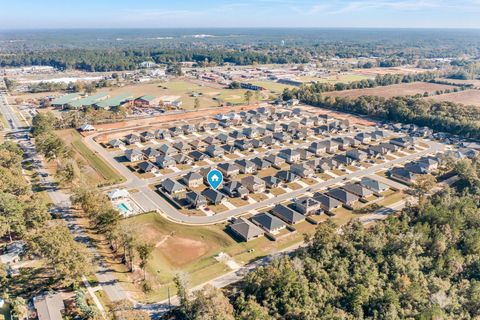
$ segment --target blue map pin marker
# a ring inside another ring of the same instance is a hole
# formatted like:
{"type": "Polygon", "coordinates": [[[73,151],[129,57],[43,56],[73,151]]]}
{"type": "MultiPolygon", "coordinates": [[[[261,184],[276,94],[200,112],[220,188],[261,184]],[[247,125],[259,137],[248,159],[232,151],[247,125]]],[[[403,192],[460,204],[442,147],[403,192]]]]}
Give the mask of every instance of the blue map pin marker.
{"type": "Polygon", "coordinates": [[[223,180],[223,175],[220,171],[216,169],[211,169],[213,170],[210,170],[207,176],[208,183],[210,184],[211,188],[215,190],[219,187],[223,180]]]}

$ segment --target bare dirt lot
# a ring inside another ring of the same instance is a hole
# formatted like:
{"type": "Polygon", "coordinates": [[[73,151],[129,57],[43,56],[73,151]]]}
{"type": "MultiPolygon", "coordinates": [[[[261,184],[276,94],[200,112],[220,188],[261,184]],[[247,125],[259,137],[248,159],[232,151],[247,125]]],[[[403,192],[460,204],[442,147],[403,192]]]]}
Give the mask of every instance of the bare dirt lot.
{"type": "Polygon", "coordinates": [[[337,91],[325,93],[326,96],[332,96],[346,98],[344,97],[356,98],[362,96],[377,96],[387,98],[398,96],[411,96],[419,94],[424,94],[426,91],[430,94],[435,92],[439,90],[452,90],[456,87],[449,85],[445,85],[432,83],[420,82],[415,82],[411,83],[405,83],[373,88],[361,89],[346,90],[342,91],[337,91]]]}
{"type": "Polygon", "coordinates": [[[454,92],[446,94],[438,95],[430,97],[428,98],[437,101],[445,101],[463,104],[466,105],[480,106],[480,90],[466,90],[464,91],[454,92]]]}
{"type": "Polygon", "coordinates": [[[355,73],[363,75],[374,76],[378,74],[380,75],[393,74],[414,74],[426,72],[431,71],[427,69],[423,69],[412,67],[408,67],[404,66],[402,67],[380,68],[381,67],[365,69],[361,69],[355,70],[355,73]]]}

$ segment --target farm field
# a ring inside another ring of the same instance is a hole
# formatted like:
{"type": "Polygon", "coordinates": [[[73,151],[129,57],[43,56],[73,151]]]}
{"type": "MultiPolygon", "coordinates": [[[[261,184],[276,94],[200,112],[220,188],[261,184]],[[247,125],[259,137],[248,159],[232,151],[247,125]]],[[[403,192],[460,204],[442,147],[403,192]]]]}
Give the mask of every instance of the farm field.
{"type": "Polygon", "coordinates": [[[464,91],[454,92],[446,94],[432,96],[428,98],[437,101],[445,101],[463,104],[468,105],[480,106],[480,90],[466,90],[464,91]]]}
{"type": "Polygon", "coordinates": [[[92,151],[82,142],[80,134],[74,129],[66,129],[64,130],[56,131],[56,133],[74,152],[74,157],[82,163],[86,165],[83,169],[85,174],[91,182],[97,185],[107,185],[121,182],[125,179],[92,151]]]}
{"type": "Polygon", "coordinates": [[[431,83],[421,82],[415,82],[411,83],[405,83],[379,87],[363,89],[357,89],[340,91],[328,92],[324,94],[327,96],[356,98],[362,96],[377,96],[387,98],[398,96],[411,96],[419,94],[424,94],[426,91],[430,94],[434,93],[439,90],[451,90],[455,88],[454,86],[431,83]]]}

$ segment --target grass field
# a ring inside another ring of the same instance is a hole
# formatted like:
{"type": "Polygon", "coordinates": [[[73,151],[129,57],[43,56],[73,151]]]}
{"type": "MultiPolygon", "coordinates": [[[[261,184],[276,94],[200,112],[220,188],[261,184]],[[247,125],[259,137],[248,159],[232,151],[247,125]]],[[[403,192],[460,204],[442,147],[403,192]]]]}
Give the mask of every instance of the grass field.
{"type": "Polygon", "coordinates": [[[313,77],[304,76],[306,77],[300,77],[301,80],[307,81],[311,81],[323,83],[333,83],[331,84],[340,83],[347,83],[364,80],[372,78],[369,76],[357,74],[339,74],[341,75],[337,75],[326,77],[327,78],[313,77]]]}
{"type": "Polygon", "coordinates": [[[325,93],[326,96],[332,96],[346,98],[344,97],[355,98],[362,96],[377,96],[387,98],[398,96],[413,96],[419,94],[423,95],[426,91],[430,94],[434,93],[438,90],[453,90],[454,86],[431,83],[419,82],[415,82],[411,83],[405,83],[379,87],[363,89],[355,89],[351,90],[337,91],[325,93]]]}
{"type": "Polygon", "coordinates": [[[288,89],[295,88],[295,86],[288,85],[275,82],[271,81],[255,81],[251,83],[253,84],[264,88],[272,92],[277,93],[282,93],[285,88],[290,88],[288,89]]]}
{"type": "Polygon", "coordinates": [[[480,106],[480,90],[466,90],[464,91],[454,92],[446,94],[432,96],[425,99],[432,99],[436,101],[445,101],[467,105],[480,106]]]}
{"type": "Polygon", "coordinates": [[[83,143],[81,135],[74,129],[67,129],[65,130],[61,130],[56,132],[58,136],[62,139],[71,147],[75,154],[75,158],[86,165],[83,169],[86,176],[94,183],[98,185],[106,185],[119,183],[125,180],[124,178],[91,150],[83,143]]]}

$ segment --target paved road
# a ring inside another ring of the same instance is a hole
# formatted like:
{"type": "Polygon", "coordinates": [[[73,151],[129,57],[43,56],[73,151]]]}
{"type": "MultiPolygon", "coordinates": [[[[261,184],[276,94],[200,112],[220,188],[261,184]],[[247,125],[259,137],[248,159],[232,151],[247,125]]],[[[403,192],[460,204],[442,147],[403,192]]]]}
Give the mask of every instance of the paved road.
{"type": "Polygon", "coordinates": [[[0,94],[0,112],[10,119],[12,119],[12,123],[10,123],[10,129],[25,152],[33,161],[40,178],[42,184],[54,205],[51,209],[52,213],[60,214],[77,241],[85,243],[95,258],[98,268],[95,275],[106,294],[111,301],[117,301],[125,299],[128,297],[126,293],[118,282],[113,273],[108,270],[97,252],[95,247],[90,243],[87,235],[84,230],[77,225],[73,216],[72,207],[69,196],[57,188],[55,182],[44,167],[42,157],[37,154],[35,146],[32,142],[26,139],[25,135],[28,134],[29,128],[22,130],[18,130],[22,125],[12,108],[6,102],[4,96],[0,94]]]}
{"type": "MultiPolygon", "coordinates": [[[[177,222],[195,225],[202,225],[213,224],[225,221],[234,216],[240,215],[250,211],[270,206],[297,197],[304,195],[309,192],[314,192],[351,179],[371,175],[380,170],[386,169],[392,166],[407,162],[428,154],[435,153],[443,149],[443,145],[439,143],[430,141],[427,149],[411,154],[380,164],[374,165],[369,168],[357,171],[290,192],[256,203],[247,205],[233,209],[211,216],[191,216],[183,214],[171,205],[154,191],[148,187],[149,182],[140,178],[135,175],[121,163],[114,159],[114,156],[93,140],[94,136],[90,136],[86,138],[87,144],[99,154],[111,165],[127,178],[127,182],[121,185],[124,187],[134,188],[143,193],[142,198],[146,201],[140,204],[146,209],[157,209],[168,218],[177,222]]],[[[399,188],[404,188],[404,186],[395,182],[388,180],[387,183],[399,188]]],[[[177,172],[160,177],[163,179],[167,177],[175,177],[183,173],[177,172]]],[[[258,154],[251,157],[260,156],[258,154]]]]}

